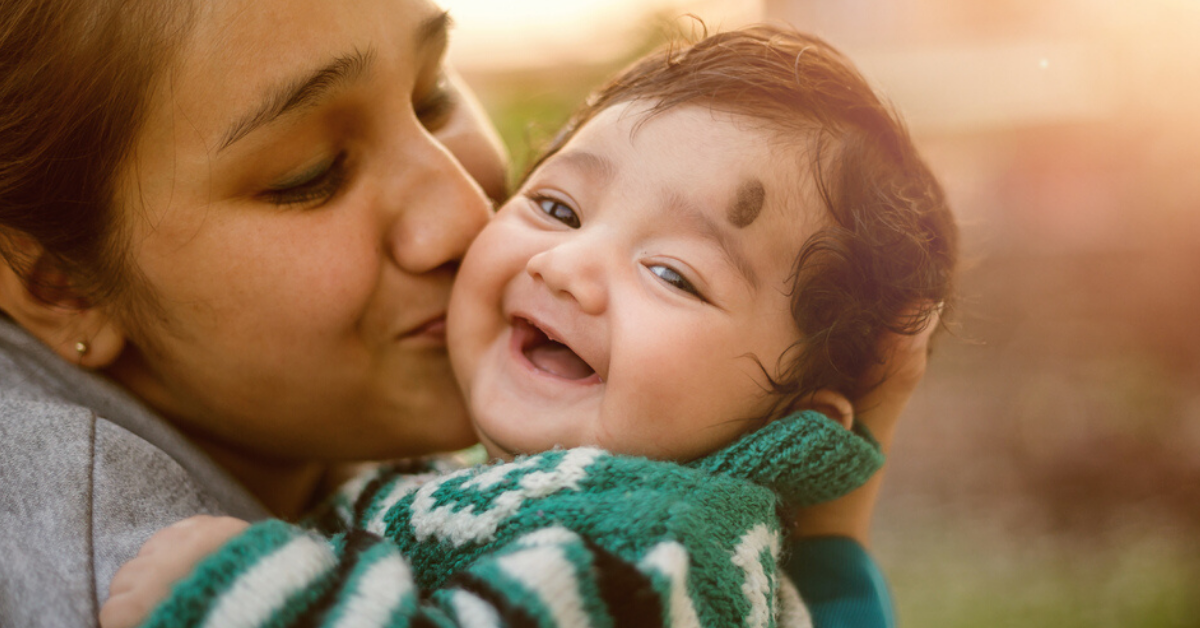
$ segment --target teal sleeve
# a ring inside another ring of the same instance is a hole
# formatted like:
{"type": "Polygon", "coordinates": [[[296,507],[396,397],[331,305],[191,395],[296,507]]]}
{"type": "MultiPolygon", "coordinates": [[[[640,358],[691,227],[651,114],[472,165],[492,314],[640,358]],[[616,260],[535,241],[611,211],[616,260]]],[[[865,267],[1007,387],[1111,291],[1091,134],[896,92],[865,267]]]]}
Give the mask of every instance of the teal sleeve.
{"type": "Polygon", "coordinates": [[[792,544],[784,568],[795,584],[811,612],[814,628],[895,628],[895,618],[891,599],[884,576],[878,566],[867,552],[858,542],[846,537],[827,536],[800,539],[792,544]]]}

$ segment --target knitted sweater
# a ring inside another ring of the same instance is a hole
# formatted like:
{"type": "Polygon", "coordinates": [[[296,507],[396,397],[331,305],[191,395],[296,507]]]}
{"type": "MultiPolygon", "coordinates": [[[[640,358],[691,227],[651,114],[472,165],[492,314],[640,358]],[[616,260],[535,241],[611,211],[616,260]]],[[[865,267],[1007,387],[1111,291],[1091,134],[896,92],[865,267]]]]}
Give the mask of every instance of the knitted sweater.
{"type": "Polygon", "coordinates": [[[147,626],[350,626],[471,626],[475,625],[564,626],[782,626],[810,624],[799,597],[778,570],[781,536],[779,509],[830,500],[860,485],[883,463],[869,436],[844,430],[817,413],[805,412],[774,422],[715,454],[687,465],[610,454],[590,448],[551,451],[510,462],[457,470],[436,469],[412,475],[390,467],[350,484],[336,497],[317,528],[342,532],[329,540],[311,531],[276,521],[254,525],[201,564],[152,615],[147,626]]]}

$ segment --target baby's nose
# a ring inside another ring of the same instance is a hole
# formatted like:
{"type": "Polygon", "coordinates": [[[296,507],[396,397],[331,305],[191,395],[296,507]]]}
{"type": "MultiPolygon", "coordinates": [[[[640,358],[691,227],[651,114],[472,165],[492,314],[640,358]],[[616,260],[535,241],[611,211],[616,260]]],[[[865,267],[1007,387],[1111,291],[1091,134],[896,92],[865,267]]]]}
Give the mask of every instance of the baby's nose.
{"type": "Polygon", "coordinates": [[[527,271],[532,278],[543,283],[556,297],[570,299],[576,302],[585,313],[598,314],[606,308],[608,295],[607,277],[603,255],[592,248],[573,242],[558,245],[534,255],[527,264],[527,271]]]}

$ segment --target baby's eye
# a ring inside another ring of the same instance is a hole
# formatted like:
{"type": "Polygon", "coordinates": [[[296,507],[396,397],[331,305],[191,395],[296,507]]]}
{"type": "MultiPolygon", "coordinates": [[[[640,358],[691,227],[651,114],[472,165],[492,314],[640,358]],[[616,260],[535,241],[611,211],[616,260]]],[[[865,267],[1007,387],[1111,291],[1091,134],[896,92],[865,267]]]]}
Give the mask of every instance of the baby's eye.
{"type": "Polygon", "coordinates": [[[573,229],[578,229],[581,225],[578,215],[571,207],[562,202],[550,197],[542,197],[533,199],[541,210],[552,218],[560,222],[573,229]]]}
{"type": "Polygon", "coordinates": [[[666,283],[678,289],[694,296],[702,301],[706,301],[703,295],[684,277],[679,273],[668,266],[658,264],[648,265],[649,270],[661,279],[666,283]]]}

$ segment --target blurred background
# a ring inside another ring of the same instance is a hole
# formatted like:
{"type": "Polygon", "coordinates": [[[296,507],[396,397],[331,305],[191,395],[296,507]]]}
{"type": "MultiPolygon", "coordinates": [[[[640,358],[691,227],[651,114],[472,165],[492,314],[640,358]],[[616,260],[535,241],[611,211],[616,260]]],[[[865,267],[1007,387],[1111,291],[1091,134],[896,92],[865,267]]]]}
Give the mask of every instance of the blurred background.
{"type": "Polygon", "coordinates": [[[893,585],[900,622],[908,626],[1200,626],[1200,233],[1200,0],[570,0],[443,0],[457,21],[452,56],[496,120],[519,166],[601,79],[674,33],[693,31],[688,13],[701,17],[711,31],[759,21],[782,21],[823,36],[842,49],[904,114],[924,155],[942,178],[963,228],[965,264],[952,332],[939,337],[928,377],[905,416],[877,516],[874,549],[893,585]]]}

